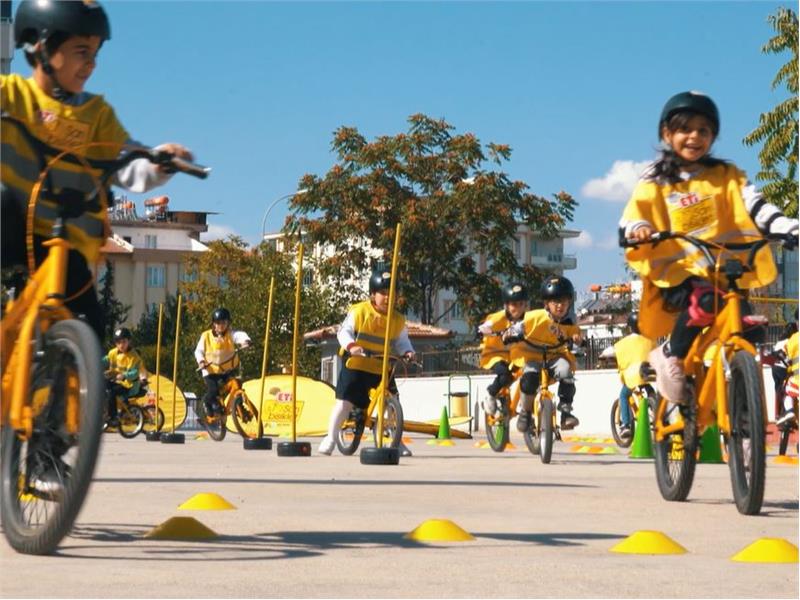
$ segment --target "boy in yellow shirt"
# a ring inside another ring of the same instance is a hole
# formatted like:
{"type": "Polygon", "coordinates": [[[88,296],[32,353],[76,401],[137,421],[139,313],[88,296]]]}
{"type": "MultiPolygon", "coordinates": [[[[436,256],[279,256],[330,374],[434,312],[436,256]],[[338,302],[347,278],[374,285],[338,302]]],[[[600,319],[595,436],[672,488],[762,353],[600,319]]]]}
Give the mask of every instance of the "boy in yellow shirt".
{"type": "Polygon", "coordinates": [[[528,290],[522,283],[512,282],[503,289],[504,309],[490,314],[478,328],[478,332],[482,335],[481,345],[480,368],[492,371],[496,376],[487,389],[488,395],[484,400],[483,405],[485,412],[490,415],[494,415],[499,408],[497,398],[499,392],[513,382],[513,375],[510,369],[510,354],[509,349],[503,342],[501,334],[515,323],[521,321],[528,307],[529,297],[528,290]]]}
{"type": "Polygon", "coordinates": [[[559,382],[558,394],[559,398],[558,409],[561,413],[561,427],[566,430],[575,428],[579,423],[572,410],[575,391],[573,374],[575,367],[575,358],[567,347],[566,342],[580,343],[582,339],[579,329],[569,312],[574,300],[574,288],[569,279],[559,276],[545,278],[540,295],[544,303],[544,308],[528,311],[521,322],[514,324],[508,331],[504,341],[514,344],[510,350],[510,357],[513,365],[524,370],[520,381],[521,401],[518,410],[517,428],[521,433],[529,430],[533,424],[531,414],[534,397],[539,386],[543,355],[534,345],[555,346],[561,344],[559,348],[549,351],[545,367],[553,378],[559,382]]]}
{"type": "Polygon", "coordinates": [[[106,370],[109,426],[114,427],[119,424],[117,411],[116,400],[119,396],[127,404],[128,399],[137,395],[140,389],[140,378],[145,372],[141,357],[131,344],[132,335],[128,328],[123,327],[115,330],[113,339],[115,346],[103,359],[103,365],[106,370]]]}

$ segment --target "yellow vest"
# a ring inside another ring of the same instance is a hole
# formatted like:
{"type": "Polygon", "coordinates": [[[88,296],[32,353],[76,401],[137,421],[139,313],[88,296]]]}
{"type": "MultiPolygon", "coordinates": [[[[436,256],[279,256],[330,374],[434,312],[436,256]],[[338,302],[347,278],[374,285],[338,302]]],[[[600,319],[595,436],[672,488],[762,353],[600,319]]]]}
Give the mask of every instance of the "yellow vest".
{"type": "MultiPolygon", "coordinates": [[[[639,181],[623,213],[622,222],[648,221],[654,229],[685,233],[704,240],[722,243],[753,241],[762,237],[746,210],[741,191],[747,182],[746,175],[733,165],[725,164],[709,168],[693,179],[672,184],[662,184],[649,180],[639,181]]],[[[727,288],[727,281],[722,273],[716,279],[702,253],[689,243],[681,240],[669,239],[654,246],[647,244],[626,250],[626,258],[630,266],[640,275],[643,282],[643,290],[640,308],[639,327],[643,335],[655,339],[671,332],[677,315],[664,310],[659,288],[675,287],[692,275],[711,281],[723,289],[727,288]]],[[[747,272],[737,281],[740,288],[747,289],[764,287],[773,281],[777,274],[769,247],[763,247],[756,255],[753,272],[747,272]]],[[[726,251],[726,256],[739,258],[745,265],[748,251],[726,251]]]]}
{"type": "MultiPolygon", "coordinates": [[[[492,335],[482,337],[481,344],[480,367],[484,369],[491,369],[493,365],[501,361],[509,361],[510,352],[508,347],[504,345],[500,336],[492,335]]],[[[500,333],[509,327],[510,323],[505,309],[489,315],[486,320],[491,322],[492,333],[500,333]]]]}
{"type": "Polygon", "coordinates": [[[788,360],[787,374],[792,381],[794,382],[795,386],[800,386],[800,375],[798,371],[798,332],[795,332],[789,339],[786,346],[786,352],[788,360]]]}
{"type": "MultiPolygon", "coordinates": [[[[549,312],[545,309],[535,309],[525,313],[523,323],[525,339],[535,344],[546,345],[555,345],[560,343],[560,338],[570,340],[574,334],[581,332],[577,325],[560,324],[553,320],[549,312]]],[[[526,362],[543,360],[542,354],[522,341],[510,345],[510,359],[515,366],[523,368],[526,362]]],[[[566,358],[570,363],[573,369],[575,368],[575,358],[564,344],[559,349],[548,353],[548,360],[560,356],[566,358]]]]}
{"type": "MultiPolygon", "coordinates": [[[[116,159],[129,136],[117,119],[111,106],[100,96],[95,96],[80,106],[69,106],[49,97],[32,79],[25,79],[17,74],[0,76],[0,106],[12,117],[24,123],[35,137],[47,145],[63,150],[73,148],[91,142],[110,142],[111,146],[101,146],[75,150],[77,155],[98,159],[116,159]]],[[[2,134],[2,182],[28,204],[32,188],[44,165],[17,126],[4,122],[2,134]]],[[[101,248],[109,231],[106,206],[96,206],[93,211],[90,207],[80,218],[67,220],[67,235],[74,248],[86,257],[90,265],[96,262],[101,248]]],[[[60,160],[50,171],[53,191],[57,194],[62,188],[73,188],[89,194],[96,189],[92,176],[80,165],[60,160]]],[[[40,197],[37,201],[33,232],[44,237],[50,237],[56,216],[56,203],[40,197]]],[[[45,160],[51,160],[55,155],[48,155],[45,160]]],[[[100,171],[92,170],[96,178],[100,171]]]]}
{"type": "MultiPolygon", "coordinates": [[[[354,315],[355,343],[365,349],[368,354],[382,355],[384,351],[384,344],[387,322],[387,316],[378,312],[369,300],[352,305],[349,312],[354,315]]],[[[377,374],[382,374],[382,359],[371,357],[350,356],[345,364],[350,369],[377,374]]],[[[395,312],[389,329],[390,349],[392,343],[398,338],[405,326],[405,317],[401,314],[395,312]]],[[[345,349],[340,349],[340,354],[344,353],[345,349]]]]}
{"type": "Polygon", "coordinates": [[[216,337],[211,329],[204,331],[202,335],[204,342],[204,359],[209,364],[205,367],[209,374],[218,374],[227,373],[238,368],[240,362],[235,347],[231,330],[229,328],[222,337],[216,337]]]}
{"type": "Polygon", "coordinates": [[[115,346],[107,355],[108,368],[119,374],[124,374],[127,378],[116,383],[122,386],[129,389],[138,384],[138,376],[142,371],[143,367],[143,363],[141,358],[137,351],[131,348],[125,353],[120,352],[115,346]],[[136,370],[136,375],[129,373],[131,370],[136,370]],[[128,379],[129,376],[133,376],[132,380],[128,379]]]}
{"type": "Polygon", "coordinates": [[[630,334],[614,344],[615,354],[618,368],[622,381],[628,388],[633,389],[645,383],[640,374],[640,368],[642,363],[646,361],[649,353],[655,346],[654,341],[646,337],[639,334],[630,334]]]}

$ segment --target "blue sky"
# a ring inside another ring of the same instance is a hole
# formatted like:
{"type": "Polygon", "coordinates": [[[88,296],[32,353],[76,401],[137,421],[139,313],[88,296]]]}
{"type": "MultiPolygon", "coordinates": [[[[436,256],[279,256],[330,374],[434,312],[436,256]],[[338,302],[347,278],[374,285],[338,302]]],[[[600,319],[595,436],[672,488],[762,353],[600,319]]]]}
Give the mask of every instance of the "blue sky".
{"type": "MultiPolygon", "coordinates": [[[[173,209],[218,211],[211,221],[213,235],[235,232],[251,242],[259,240],[264,209],[277,198],[294,191],[303,173],[324,174],[335,161],[329,146],[334,129],[342,125],[356,126],[368,138],[405,131],[407,116],[419,112],[448,120],[460,132],[472,131],[484,142],[509,143],[514,153],[504,169],[542,196],[565,190],[581,202],[572,226],[585,234],[567,249],[578,256],[578,270],[567,273],[581,290],[595,282],[609,282],[623,276],[621,252],[615,247],[616,225],[639,164],[655,157],[657,119],[664,101],[674,93],[691,89],[711,94],[721,110],[722,130],[714,154],[734,161],[753,177],[758,169],[757,148],[746,148],[740,140],[757,125],[759,115],[786,97],[784,90],[771,91],[771,79],[789,56],[763,55],[760,48],[774,33],[766,18],[785,2],[476,2],[408,3],[128,1],[105,1],[112,23],[112,39],[101,51],[98,68],[86,89],[105,94],[134,138],[149,144],[175,140],[192,148],[200,162],[214,168],[205,182],[177,176],[159,192],[169,194],[173,209]]],[[[279,230],[287,210],[281,204],[270,213],[266,230],[279,230]]],[[[17,53],[11,70],[28,73],[22,57],[17,53]]]]}

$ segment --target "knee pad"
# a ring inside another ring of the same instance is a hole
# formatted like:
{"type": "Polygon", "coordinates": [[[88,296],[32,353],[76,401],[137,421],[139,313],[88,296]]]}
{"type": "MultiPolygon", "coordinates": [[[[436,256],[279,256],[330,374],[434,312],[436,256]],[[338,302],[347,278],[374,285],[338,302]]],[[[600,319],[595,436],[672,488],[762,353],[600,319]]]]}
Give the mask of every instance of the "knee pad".
{"type": "MultiPolygon", "coordinates": [[[[693,284],[693,289],[689,297],[689,303],[688,310],[689,318],[686,325],[693,326],[706,327],[712,323],[715,317],[714,309],[715,299],[715,295],[721,296],[720,292],[713,287],[704,283],[693,284]]],[[[721,297],[719,305],[721,306],[721,297]]]]}
{"type": "Polygon", "coordinates": [[[513,383],[514,379],[513,374],[507,370],[498,374],[496,380],[500,385],[501,388],[506,387],[512,383],[513,383]]]}
{"type": "Polygon", "coordinates": [[[530,371],[523,374],[520,380],[520,389],[523,394],[528,394],[530,395],[535,394],[539,385],[539,373],[534,371],[530,371]]]}

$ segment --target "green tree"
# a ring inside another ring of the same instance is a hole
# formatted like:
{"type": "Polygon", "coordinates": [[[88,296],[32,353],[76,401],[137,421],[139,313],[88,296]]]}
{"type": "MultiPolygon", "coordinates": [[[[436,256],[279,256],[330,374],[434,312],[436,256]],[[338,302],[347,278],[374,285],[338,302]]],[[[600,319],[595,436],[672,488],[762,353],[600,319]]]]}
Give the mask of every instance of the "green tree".
{"type": "Polygon", "coordinates": [[[105,271],[103,275],[100,279],[99,304],[105,316],[105,324],[104,337],[102,341],[104,348],[113,345],[113,333],[119,324],[123,323],[127,318],[130,306],[125,305],[114,296],[114,266],[109,260],[105,260],[105,271]]]}
{"type": "MultiPolygon", "coordinates": [[[[268,373],[279,373],[282,367],[291,368],[295,291],[294,256],[278,253],[265,244],[251,249],[241,238],[232,236],[226,239],[210,242],[208,251],[189,257],[185,267],[192,280],[181,283],[182,305],[178,374],[179,385],[196,390],[202,389],[202,383],[193,354],[200,335],[210,327],[210,318],[214,309],[223,306],[231,312],[233,328],[247,332],[253,341],[252,349],[241,356],[245,379],[260,377],[270,278],[275,276],[275,291],[271,324],[268,373]]],[[[303,287],[301,298],[300,333],[340,321],[345,310],[343,306],[330,303],[324,290],[315,285],[303,287]]],[[[175,298],[169,298],[165,305],[162,329],[161,373],[172,378],[177,303],[175,298]]],[[[154,369],[158,313],[155,309],[143,315],[134,338],[149,369],[154,369]]],[[[298,373],[317,378],[320,366],[318,348],[306,347],[301,338],[298,343],[298,373]]]]}
{"type": "Polygon", "coordinates": [[[286,231],[334,251],[317,266],[322,276],[333,281],[342,295],[356,296],[357,288],[347,283],[363,279],[377,262],[390,262],[396,224],[402,223],[402,256],[399,267],[404,302],[427,324],[436,323],[434,301],[440,289],[454,290],[466,315],[474,321],[497,306],[500,282],[511,278],[529,281],[534,287],[545,273],[532,266],[520,264],[515,257],[512,241],[520,223],[545,236],[553,236],[571,220],[576,202],[564,191],[548,199],[528,192],[528,185],[488,166],[499,166],[510,159],[511,147],[494,143],[483,145],[473,133],[457,134],[449,123],[417,113],[408,118],[409,131],[392,136],[380,136],[370,143],[353,127],[339,127],[331,144],[338,160],[323,178],[309,173],[302,178],[299,186],[309,191],[292,197],[286,231]],[[491,268],[482,272],[472,256],[479,253],[490,258],[491,268]]]}
{"type": "Polygon", "coordinates": [[[770,202],[782,208],[787,215],[796,217],[798,213],[798,183],[797,179],[798,143],[798,16],[793,10],[782,7],[767,18],[777,33],[762,48],[762,52],[776,54],[788,51],[791,57],[779,70],[772,83],[773,90],[784,84],[790,96],[769,112],[760,114],[760,125],[743,139],[747,146],[763,143],[759,155],[761,170],[756,176],[756,180],[764,182],[763,193],[770,202]]]}

